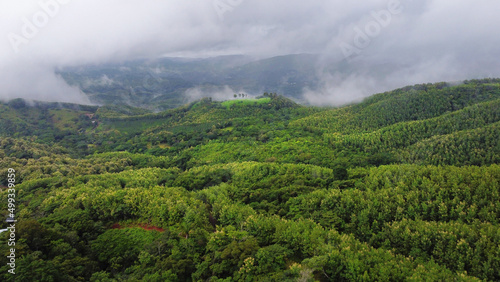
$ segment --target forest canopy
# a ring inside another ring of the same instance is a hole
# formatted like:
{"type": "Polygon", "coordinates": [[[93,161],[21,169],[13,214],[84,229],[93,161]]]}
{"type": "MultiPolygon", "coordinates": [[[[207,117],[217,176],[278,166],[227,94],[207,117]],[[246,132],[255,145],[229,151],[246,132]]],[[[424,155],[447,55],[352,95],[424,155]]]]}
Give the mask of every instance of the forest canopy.
{"type": "MultiPolygon", "coordinates": [[[[337,108],[323,108],[303,106],[274,93],[267,93],[255,99],[237,96],[234,100],[221,102],[206,98],[165,112],[155,113],[129,107],[102,107],[41,103],[30,105],[20,99],[0,104],[0,203],[8,203],[8,168],[16,170],[16,275],[8,273],[9,246],[7,232],[0,234],[0,280],[5,281],[379,281],[499,281],[500,274],[500,79],[469,80],[458,86],[442,83],[417,85],[375,95],[358,104],[337,108]]],[[[3,217],[8,218],[7,207],[0,209],[3,217]]]]}

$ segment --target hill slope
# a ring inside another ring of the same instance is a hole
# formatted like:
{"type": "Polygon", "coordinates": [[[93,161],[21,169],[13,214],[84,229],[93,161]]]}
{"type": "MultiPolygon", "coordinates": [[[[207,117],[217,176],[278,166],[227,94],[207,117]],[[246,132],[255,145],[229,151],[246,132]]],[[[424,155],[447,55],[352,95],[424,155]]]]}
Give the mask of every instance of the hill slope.
{"type": "MultiPolygon", "coordinates": [[[[484,79],[453,86],[443,83],[412,86],[376,95],[358,104],[340,108],[318,108],[301,106],[284,97],[267,93],[258,99],[215,102],[208,98],[161,113],[153,113],[129,107],[86,107],[64,104],[40,104],[30,106],[19,100],[0,106],[0,143],[0,175],[7,175],[8,167],[16,170],[17,196],[16,278],[23,281],[130,280],[167,281],[261,281],[420,280],[500,280],[500,143],[500,80],[484,79]]],[[[0,258],[2,280],[9,281],[7,258],[0,258]]],[[[7,236],[0,234],[0,250],[8,255],[7,236]]],[[[7,191],[0,192],[1,201],[7,203],[7,191]]],[[[0,186],[8,186],[8,181],[3,177],[0,186]]]]}

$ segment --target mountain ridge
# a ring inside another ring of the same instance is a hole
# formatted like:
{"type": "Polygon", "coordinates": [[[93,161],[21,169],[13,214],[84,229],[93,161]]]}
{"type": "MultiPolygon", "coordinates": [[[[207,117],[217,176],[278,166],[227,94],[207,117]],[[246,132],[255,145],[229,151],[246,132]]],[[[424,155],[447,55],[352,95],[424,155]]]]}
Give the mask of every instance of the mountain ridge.
{"type": "MultiPolygon", "coordinates": [[[[374,95],[357,104],[337,108],[303,106],[275,93],[265,93],[260,97],[244,99],[240,96],[223,102],[205,98],[158,113],[128,106],[85,106],[17,100],[0,104],[0,175],[7,175],[10,169],[16,170],[16,252],[17,278],[26,281],[93,281],[104,280],[199,281],[224,279],[230,281],[303,281],[390,280],[496,281],[500,279],[500,256],[496,247],[500,242],[500,140],[500,79],[467,80],[461,85],[443,83],[414,85],[374,95]]],[[[8,202],[8,180],[1,178],[0,201],[8,202]]],[[[0,277],[7,281],[8,257],[0,258],[0,277]]],[[[9,253],[8,237],[1,233],[0,252],[9,253]]],[[[0,215],[8,217],[7,210],[0,210],[0,215]]]]}

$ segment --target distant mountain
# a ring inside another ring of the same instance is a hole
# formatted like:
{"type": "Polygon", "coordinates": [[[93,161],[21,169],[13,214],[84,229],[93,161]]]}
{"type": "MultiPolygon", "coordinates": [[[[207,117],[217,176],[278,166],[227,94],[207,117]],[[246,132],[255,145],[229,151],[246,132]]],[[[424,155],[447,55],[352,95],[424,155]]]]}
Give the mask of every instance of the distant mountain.
{"type": "Polygon", "coordinates": [[[176,107],[188,102],[189,98],[184,95],[186,90],[197,87],[203,92],[212,93],[223,90],[227,86],[235,91],[258,95],[267,92],[275,92],[294,99],[300,99],[302,91],[305,87],[313,88],[318,83],[315,73],[316,63],[319,56],[306,54],[296,54],[263,59],[255,59],[251,57],[242,55],[228,56],[200,59],[178,58],[162,58],[154,60],[138,60],[121,63],[66,68],[57,72],[71,85],[77,86],[88,95],[91,101],[98,104],[111,105],[128,105],[156,110],[162,110],[176,107]]]}

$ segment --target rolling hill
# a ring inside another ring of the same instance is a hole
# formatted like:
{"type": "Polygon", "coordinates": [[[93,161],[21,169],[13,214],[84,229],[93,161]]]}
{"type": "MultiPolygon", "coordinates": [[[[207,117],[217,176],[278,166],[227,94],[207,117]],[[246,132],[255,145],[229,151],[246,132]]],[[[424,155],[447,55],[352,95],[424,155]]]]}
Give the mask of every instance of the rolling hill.
{"type": "MultiPolygon", "coordinates": [[[[158,113],[128,106],[84,106],[68,104],[28,103],[19,99],[0,105],[0,175],[6,175],[9,168],[16,169],[17,269],[16,279],[27,281],[308,281],[384,280],[498,281],[500,277],[500,105],[500,79],[466,80],[461,86],[445,83],[414,85],[375,95],[360,103],[338,108],[323,108],[303,106],[286,97],[267,92],[259,97],[221,102],[206,98],[158,113]]],[[[221,67],[233,70],[230,78],[241,82],[256,69],[274,65],[284,57],[254,63],[238,57],[218,62],[221,67]]],[[[1,277],[8,282],[6,254],[10,253],[6,235],[0,234],[1,277]]],[[[89,69],[64,74],[67,80],[82,81],[89,76],[89,69]]],[[[286,66],[266,75],[296,77],[286,66]]],[[[125,81],[124,70],[113,75],[112,68],[105,75],[114,81],[125,81]]],[[[201,62],[168,62],[171,70],[193,63],[203,68],[201,62]]],[[[0,194],[1,202],[8,203],[5,187],[0,194]]],[[[94,78],[100,79],[104,71],[95,69],[94,78]]],[[[0,187],[8,186],[7,179],[1,178],[0,187]]],[[[303,64],[304,56],[291,64],[303,64]]]]}

